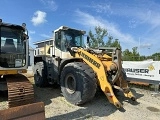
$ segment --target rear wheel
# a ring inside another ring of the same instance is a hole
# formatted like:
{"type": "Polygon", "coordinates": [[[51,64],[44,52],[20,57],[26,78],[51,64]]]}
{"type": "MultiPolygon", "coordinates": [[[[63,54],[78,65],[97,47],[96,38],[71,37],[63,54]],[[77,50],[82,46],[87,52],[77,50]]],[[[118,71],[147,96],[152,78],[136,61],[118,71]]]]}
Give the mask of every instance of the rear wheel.
{"type": "Polygon", "coordinates": [[[36,86],[39,87],[44,87],[48,85],[47,77],[45,71],[45,67],[43,62],[37,62],[34,67],[34,81],[36,86]]]}
{"type": "Polygon", "coordinates": [[[95,95],[97,86],[96,81],[95,74],[93,70],[89,66],[84,63],[80,62],[76,62],[72,63],[69,63],[63,68],[60,79],[61,86],[61,90],[63,94],[63,95],[66,99],[68,101],[73,104],[79,105],[91,100],[94,96],[95,95]]]}

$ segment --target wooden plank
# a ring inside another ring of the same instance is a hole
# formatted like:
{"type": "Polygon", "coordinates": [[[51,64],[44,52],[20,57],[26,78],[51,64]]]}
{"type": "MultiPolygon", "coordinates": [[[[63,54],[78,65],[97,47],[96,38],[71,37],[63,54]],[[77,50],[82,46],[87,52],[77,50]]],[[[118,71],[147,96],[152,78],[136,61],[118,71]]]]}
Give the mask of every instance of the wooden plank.
{"type": "Polygon", "coordinates": [[[149,86],[151,84],[143,82],[130,81],[129,83],[132,84],[140,85],[149,86]]]}

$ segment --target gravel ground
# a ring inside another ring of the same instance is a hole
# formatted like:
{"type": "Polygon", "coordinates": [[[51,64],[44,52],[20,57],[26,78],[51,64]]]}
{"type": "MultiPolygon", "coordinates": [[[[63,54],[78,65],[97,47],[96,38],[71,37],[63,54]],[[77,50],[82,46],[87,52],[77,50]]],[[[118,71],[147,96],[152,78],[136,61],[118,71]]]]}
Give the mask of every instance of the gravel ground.
{"type": "MultiPolygon", "coordinates": [[[[119,93],[117,97],[121,101],[123,105],[123,109],[117,109],[116,107],[109,103],[107,99],[104,94],[100,91],[97,92],[93,100],[81,106],[76,106],[69,103],[68,103],[62,95],[59,87],[53,87],[42,88],[38,88],[34,86],[35,92],[35,97],[37,101],[43,101],[45,105],[45,113],[46,119],[51,120],[103,120],[133,120],[140,120],[138,119],[145,120],[160,120],[160,96],[151,96],[152,91],[147,90],[133,87],[131,88],[133,92],[137,98],[137,102],[134,102],[127,99],[120,93],[119,93]]],[[[7,108],[7,96],[5,93],[3,94],[0,93],[0,109],[4,109],[7,108]]],[[[28,78],[29,77],[30,81],[33,81],[33,78],[31,74],[27,74],[28,78]]]]}

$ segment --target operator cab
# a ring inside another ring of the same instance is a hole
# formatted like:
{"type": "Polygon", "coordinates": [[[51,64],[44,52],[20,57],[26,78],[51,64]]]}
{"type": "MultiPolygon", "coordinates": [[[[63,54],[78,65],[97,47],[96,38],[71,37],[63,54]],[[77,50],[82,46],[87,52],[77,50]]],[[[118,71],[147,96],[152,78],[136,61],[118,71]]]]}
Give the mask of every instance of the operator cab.
{"type": "Polygon", "coordinates": [[[18,68],[22,67],[27,66],[27,61],[28,57],[27,55],[28,49],[26,52],[27,47],[28,31],[26,35],[25,33],[26,31],[25,24],[21,25],[23,26],[11,24],[6,23],[2,23],[2,20],[0,20],[0,67],[5,68],[18,68]]]}
{"type": "Polygon", "coordinates": [[[55,46],[59,49],[64,52],[67,52],[69,48],[70,49],[72,47],[84,47],[84,34],[86,33],[85,31],[69,28],[70,27],[61,26],[60,28],[54,31],[55,35],[55,46]]]}

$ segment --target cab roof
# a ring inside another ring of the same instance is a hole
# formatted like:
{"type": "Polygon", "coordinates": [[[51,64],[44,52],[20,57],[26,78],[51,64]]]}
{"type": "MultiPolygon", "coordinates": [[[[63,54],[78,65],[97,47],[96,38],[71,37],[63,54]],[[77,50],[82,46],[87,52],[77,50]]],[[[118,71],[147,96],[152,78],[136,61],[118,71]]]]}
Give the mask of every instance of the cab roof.
{"type": "Polygon", "coordinates": [[[59,28],[53,31],[54,32],[56,32],[60,30],[70,30],[68,29],[72,30],[75,30],[80,32],[84,34],[87,32],[85,31],[76,29],[65,26],[60,26],[59,28]]]}
{"type": "Polygon", "coordinates": [[[0,25],[1,26],[13,28],[21,29],[22,30],[26,30],[20,25],[13,24],[1,22],[0,25]]]}

